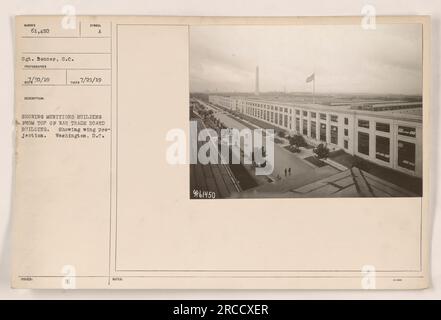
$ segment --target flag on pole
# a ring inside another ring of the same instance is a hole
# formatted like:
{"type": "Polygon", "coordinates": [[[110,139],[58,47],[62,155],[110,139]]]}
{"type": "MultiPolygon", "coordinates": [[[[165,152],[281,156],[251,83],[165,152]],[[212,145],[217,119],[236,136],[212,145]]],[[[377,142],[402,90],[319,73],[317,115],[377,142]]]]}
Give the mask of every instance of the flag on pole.
{"type": "Polygon", "coordinates": [[[315,73],[311,74],[308,78],[307,76],[306,83],[308,83],[315,80],[315,73]]]}

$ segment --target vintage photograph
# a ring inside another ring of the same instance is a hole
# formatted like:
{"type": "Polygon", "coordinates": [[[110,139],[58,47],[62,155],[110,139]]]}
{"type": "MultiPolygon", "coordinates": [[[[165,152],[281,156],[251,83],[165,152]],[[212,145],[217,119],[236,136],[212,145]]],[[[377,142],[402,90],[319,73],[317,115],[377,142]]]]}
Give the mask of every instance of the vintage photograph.
{"type": "Polygon", "coordinates": [[[422,197],[422,83],[422,26],[418,24],[379,24],[369,30],[359,25],[309,25],[249,26],[245,25],[191,26],[190,31],[190,111],[192,159],[190,166],[190,199],[252,198],[317,198],[340,197],[422,197]]]}

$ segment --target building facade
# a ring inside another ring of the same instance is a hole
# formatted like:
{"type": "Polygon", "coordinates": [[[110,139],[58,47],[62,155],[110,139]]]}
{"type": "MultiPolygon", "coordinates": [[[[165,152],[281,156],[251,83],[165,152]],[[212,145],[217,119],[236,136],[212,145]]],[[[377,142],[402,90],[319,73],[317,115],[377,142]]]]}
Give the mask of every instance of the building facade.
{"type": "Polygon", "coordinates": [[[290,134],[300,134],[311,144],[316,145],[320,143],[326,143],[331,150],[342,149],[351,155],[355,155],[380,165],[394,169],[413,176],[422,177],[422,117],[419,113],[399,112],[388,112],[384,103],[381,111],[351,109],[350,105],[340,106],[313,104],[286,103],[262,100],[254,98],[225,96],[215,95],[217,96],[209,96],[209,103],[239,112],[251,117],[265,122],[280,129],[286,130],[290,134]]]}
{"type": "Polygon", "coordinates": [[[210,95],[209,98],[209,102],[215,105],[221,106],[228,109],[235,111],[236,111],[237,107],[236,108],[237,99],[233,97],[217,95],[213,96],[214,95],[210,95]]]}

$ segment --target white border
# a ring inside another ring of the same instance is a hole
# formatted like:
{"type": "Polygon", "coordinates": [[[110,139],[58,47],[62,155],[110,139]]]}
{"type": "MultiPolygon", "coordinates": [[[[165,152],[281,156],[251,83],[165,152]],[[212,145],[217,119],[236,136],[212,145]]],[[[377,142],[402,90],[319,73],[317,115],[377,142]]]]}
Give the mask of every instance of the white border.
{"type": "Polygon", "coordinates": [[[239,2],[234,0],[211,1],[203,0],[165,0],[153,3],[140,0],[132,0],[129,7],[126,1],[118,0],[109,1],[105,0],[87,1],[71,0],[64,3],[76,6],[78,14],[86,15],[91,14],[108,15],[112,14],[214,16],[333,16],[360,15],[363,4],[375,5],[378,15],[432,15],[432,101],[431,118],[433,130],[432,134],[431,195],[431,210],[433,227],[432,252],[432,288],[421,291],[319,291],[315,290],[305,291],[286,290],[282,291],[240,291],[226,290],[218,291],[172,290],[150,291],[138,290],[84,290],[74,291],[50,290],[46,291],[16,290],[10,289],[10,249],[9,230],[12,180],[13,174],[13,65],[13,16],[19,14],[61,14],[62,3],[48,0],[33,1],[18,0],[9,2],[3,1],[0,5],[0,10],[2,25],[0,29],[0,50],[4,62],[0,78],[1,101],[0,116],[0,276],[0,299],[77,299],[106,298],[111,299],[120,298],[143,299],[226,299],[375,299],[441,299],[441,225],[434,214],[437,210],[437,200],[441,194],[435,184],[441,177],[437,164],[439,163],[438,144],[440,114],[437,109],[441,87],[439,80],[440,68],[439,62],[441,5],[440,0],[409,0],[405,2],[398,0],[373,0],[369,1],[337,0],[326,2],[319,0],[280,0],[276,2],[265,0],[243,0],[239,2]]]}

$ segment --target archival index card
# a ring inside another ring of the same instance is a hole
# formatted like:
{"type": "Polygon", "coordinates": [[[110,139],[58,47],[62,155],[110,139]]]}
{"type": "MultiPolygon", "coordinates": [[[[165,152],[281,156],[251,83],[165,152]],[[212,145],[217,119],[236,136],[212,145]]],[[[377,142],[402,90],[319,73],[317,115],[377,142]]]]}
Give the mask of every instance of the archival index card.
{"type": "Polygon", "coordinates": [[[429,284],[429,210],[428,203],[430,80],[430,19],[426,17],[377,17],[375,25],[365,26],[361,17],[291,18],[262,18],[86,16],[17,16],[16,21],[16,173],[13,221],[13,288],[100,288],[399,289],[426,288],[429,284]]]}

